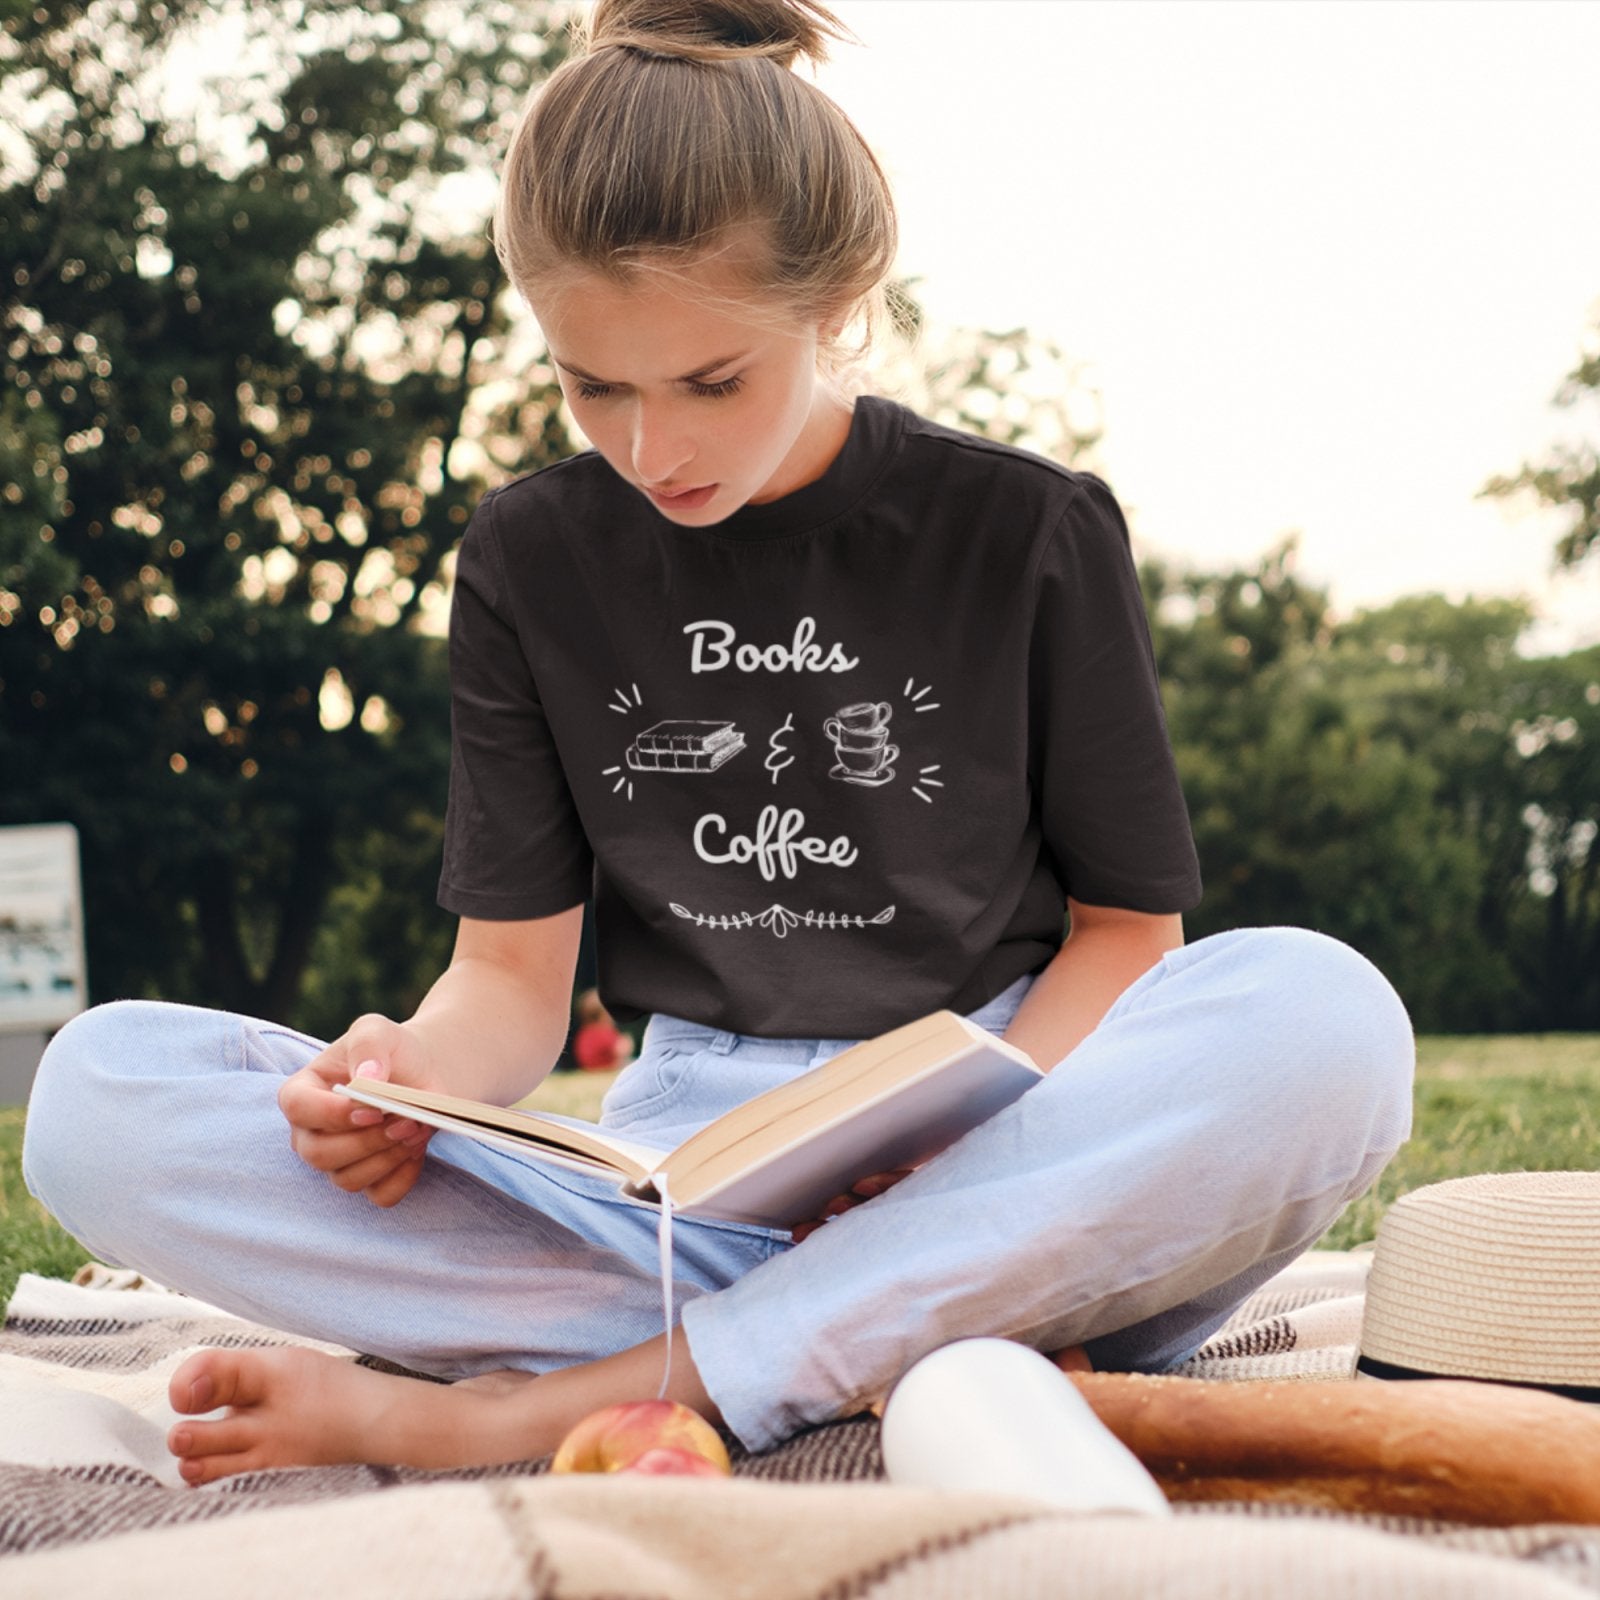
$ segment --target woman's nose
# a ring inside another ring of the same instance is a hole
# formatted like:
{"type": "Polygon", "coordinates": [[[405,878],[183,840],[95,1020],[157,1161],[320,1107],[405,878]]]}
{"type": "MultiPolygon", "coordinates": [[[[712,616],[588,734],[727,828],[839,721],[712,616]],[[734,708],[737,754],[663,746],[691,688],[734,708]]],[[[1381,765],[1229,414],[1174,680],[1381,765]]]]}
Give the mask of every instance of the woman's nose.
{"type": "Polygon", "coordinates": [[[631,452],[634,471],[639,481],[650,488],[672,483],[694,456],[694,443],[673,421],[669,412],[642,406],[635,413],[631,452]]]}

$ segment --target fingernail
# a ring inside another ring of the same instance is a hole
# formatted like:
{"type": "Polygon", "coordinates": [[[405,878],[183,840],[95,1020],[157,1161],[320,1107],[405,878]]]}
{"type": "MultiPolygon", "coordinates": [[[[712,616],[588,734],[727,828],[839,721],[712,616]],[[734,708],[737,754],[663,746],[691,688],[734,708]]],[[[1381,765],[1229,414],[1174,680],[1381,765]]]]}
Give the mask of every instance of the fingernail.
{"type": "Polygon", "coordinates": [[[417,1124],[409,1119],[397,1119],[389,1124],[386,1128],[386,1134],[391,1140],[400,1141],[410,1138],[417,1130],[417,1124]]]}
{"type": "Polygon", "coordinates": [[[367,1060],[357,1066],[354,1073],[354,1077],[376,1077],[381,1076],[382,1072],[381,1064],[375,1060],[367,1060]]]}
{"type": "Polygon", "coordinates": [[[197,1411],[209,1409],[212,1396],[214,1392],[214,1384],[210,1374],[202,1374],[191,1382],[189,1394],[190,1408],[197,1411]]]}
{"type": "Polygon", "coordinates": [[[176,1455],[186,1455],[192,1446],[192,1435],[188,1429],[175,1428],[169,1437],[169,1451],[176,1455]]]}

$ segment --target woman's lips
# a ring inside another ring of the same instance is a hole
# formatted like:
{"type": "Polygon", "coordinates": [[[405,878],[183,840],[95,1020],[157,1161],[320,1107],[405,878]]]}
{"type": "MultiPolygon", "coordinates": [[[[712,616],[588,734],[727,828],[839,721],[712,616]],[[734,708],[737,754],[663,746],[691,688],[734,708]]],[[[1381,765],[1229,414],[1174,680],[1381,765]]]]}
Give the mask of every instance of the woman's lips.
{"type": "Polygon", "coordinates": [[[674,494],[665,494],[649,489],[645,491],[656,505],[665,511],[692,511],[705,505],[719,487],[714,483],[674,494]]]}

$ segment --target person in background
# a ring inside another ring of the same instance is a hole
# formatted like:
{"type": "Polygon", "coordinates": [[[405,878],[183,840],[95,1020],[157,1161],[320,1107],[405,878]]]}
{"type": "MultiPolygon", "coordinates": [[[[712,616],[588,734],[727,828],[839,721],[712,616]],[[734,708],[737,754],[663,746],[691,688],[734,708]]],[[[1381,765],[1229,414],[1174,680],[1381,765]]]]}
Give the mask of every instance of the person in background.
{"type": "Polygon", "coordinates": [[[571,1053],[577,1068],[587,1071],[615,1071],[626,1065],[635,1056],[633,1039],[618,1027],[601,1001],[597,988],[581,991],[575,1003],[575,1025],[571,1045],[571,1053]]]}

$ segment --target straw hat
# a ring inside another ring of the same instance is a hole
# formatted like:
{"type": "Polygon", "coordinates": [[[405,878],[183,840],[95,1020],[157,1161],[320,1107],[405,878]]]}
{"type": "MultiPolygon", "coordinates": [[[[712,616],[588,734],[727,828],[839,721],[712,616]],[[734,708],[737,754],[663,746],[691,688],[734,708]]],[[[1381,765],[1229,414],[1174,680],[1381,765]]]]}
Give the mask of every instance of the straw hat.
{"type": "Polygon", "coordinates": [[[1367,1290],[1357,1366],[1360,1373],[1377,1378],[1457,1377],[1530,1385],[1578,1399],[1600,1401],[1600,1171],[1476,1175],[1420,1188],[1398,1199],[1381,1221],[1367,1290]]]}

